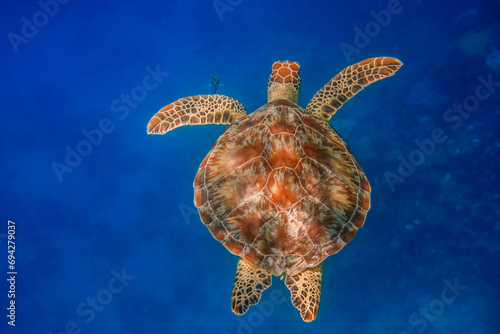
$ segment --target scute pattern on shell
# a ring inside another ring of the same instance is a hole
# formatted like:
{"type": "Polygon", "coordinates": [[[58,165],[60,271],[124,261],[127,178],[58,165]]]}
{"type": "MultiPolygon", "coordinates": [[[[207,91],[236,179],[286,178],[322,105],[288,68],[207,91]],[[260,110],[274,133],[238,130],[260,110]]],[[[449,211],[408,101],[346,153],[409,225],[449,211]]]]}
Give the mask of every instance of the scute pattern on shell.
{"type": "Polygon", "coordinates": [[[225,131],[202,162],[195,179],[195,204],[199,210],[201,219],[217,240],[221,241],[228,250],[255,265],[275,275],[294,275],[321,262],[328,256],[337,252],[352,239],[363,223],[370,206],[370,187],[364,173],[354,159],[346,145],[326,121],[316,119],[294,103],[283,100],[277,100],[262,107],[247,117],[238,120],[225,131]]]}

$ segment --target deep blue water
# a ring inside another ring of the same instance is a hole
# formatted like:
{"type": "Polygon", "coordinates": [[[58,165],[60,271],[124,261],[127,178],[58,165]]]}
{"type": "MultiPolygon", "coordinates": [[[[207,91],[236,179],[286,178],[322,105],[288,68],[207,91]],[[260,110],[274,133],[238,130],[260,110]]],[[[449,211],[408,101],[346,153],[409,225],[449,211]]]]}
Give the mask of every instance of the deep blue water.
{"type": "Polygon", "coordinates": [[[65,1],[44,0],[1,4],[1,97],[0,166],[1,175],[0,220],[0,333],[494,333],[498,333],[500,257],[499,159],[500,147],[500,1],[437,2],[423,1],[279,1],[219,0],[216,7],[213,1],[65,1]],[[322,300],[317,320],[306,325],[289,301],[289,291],[277,277],[264,293],[260,306],[253,306],[244,317],[231,313],[230,299],[237,259],[215,240],[200,221],[194,208],[192,183],[200,162],[224,129],[223,125],[183,127],[162,136],[147,136],[146,123],[163,106],[185,96],[211,93],[211,75],[219,73],[222,85],[217,92],[240,100],[250,112],[267,102],[267,81],[273,61],[289,59],[301,63],[302,89],[299,104],[305,107],[315,92],[344,67],[373,56],[394,56],[405,63],[395,76],[372,85],[348,102],[330,121],[348,144],[372,184],[372,208],[363,227],[348,246],[324,262],[322,300]],[[15,299],[8,297],[8,220],[15,222],[15,299]],[[15,327],[7,324],[9,301],[15,300],[15,327]],[[84,152],[83,156],[66,158],[72,150],[84,152]]]}

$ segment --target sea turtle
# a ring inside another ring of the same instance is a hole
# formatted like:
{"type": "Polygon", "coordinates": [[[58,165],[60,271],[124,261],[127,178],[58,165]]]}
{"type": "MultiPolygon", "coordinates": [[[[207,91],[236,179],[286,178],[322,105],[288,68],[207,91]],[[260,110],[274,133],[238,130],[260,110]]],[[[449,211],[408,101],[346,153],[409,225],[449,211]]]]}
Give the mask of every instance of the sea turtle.
{"type": "Polygon", "coordinates": [[[273,64],[268,86],[268,103],[248,116],[242,104],[236,100],[222,95],[201,95],[182,98],[164,107],[152,117],[147,126],[148,134],[163,134],[179,126],[190,124],[230,124],[201,163],[194,181],[194,201],[202,221],[216,239],[232,253],[239,256],[231,301],[232,311],[237,314],[244,314],[251,305],[258,303],[263,291],[271,285],[272,275],[280,276],[291,292],[292,303],[299,310],[304,321],[313,321],[317,316],[320,299],[323,260],[339,250],[354,237],[358,229],[362,227],[370,206],[370,186],[364,173],[341,138],[329,124],[329,120],[344,103],[369,84],[393,75],[403,63],[393,57],[380,57],[365,60],[344,69],[316,93],[305,110],[297,105],[300,87],[299,64],[291,61],[278,61],[273,64]]]}

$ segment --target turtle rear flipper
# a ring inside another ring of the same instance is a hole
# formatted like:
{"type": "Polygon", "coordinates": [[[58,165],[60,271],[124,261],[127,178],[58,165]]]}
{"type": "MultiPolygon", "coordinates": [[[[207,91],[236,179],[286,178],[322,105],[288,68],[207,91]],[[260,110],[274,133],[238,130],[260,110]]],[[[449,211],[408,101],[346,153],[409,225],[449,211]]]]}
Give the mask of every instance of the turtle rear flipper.
{"type": "Polygon", "coordinates": [[[175,128],[183,125],[210,124],[229,124],[246,115],[245,107],[238,101],[232,98],[221,95],[199,95],[182,98],[164,107],[153,116],[148,123],[147,130],[148,134],[163,134],[175,128]]]}
{"type": "Polygon", "coordinates": [[[240,259],[237,266],[236,276],[233,287],[231,303],[232,311],[236,314],[242,315],[247,311],[250,306],[258,303],[261,297],[262,292],[270,286],[272,282],[272,275],[267,272],[263,269],[253,266],[244,260],[240,259]]]}
{"type": "Polygon", "coordinates": [[[320,301],[322,274],[322,265],[321,263],[315,267],[309,268],[293,276],[286,276],[285,283],[291,293],[291,299],[294,306],[300,311],[302,319],[307,322],[309,322],[315,319],[318,313],[320,301]]]}
{"type": "Polygon", "coordinates": [[[365,60],[346,68],[339,73],[313,96],[306,109],[309,113],[320,119],[329,120],[344,103],[360,91],[365,87],[374,82],[391,76],[402,66],[402,62],[395,58],[389,57],[379,57],[365,60]]]}

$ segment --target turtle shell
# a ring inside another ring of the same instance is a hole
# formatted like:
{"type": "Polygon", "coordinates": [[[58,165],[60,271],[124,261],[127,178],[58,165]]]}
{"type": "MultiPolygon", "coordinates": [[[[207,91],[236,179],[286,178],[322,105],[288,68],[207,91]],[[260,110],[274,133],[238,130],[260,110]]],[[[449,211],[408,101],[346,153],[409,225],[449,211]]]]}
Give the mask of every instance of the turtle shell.
{"type": "Polygon", "coordinates": [[[337,252],[352,239],[363,223],[370,206],[370,186],[364,173],[341,138],[326,121],[315,119],[299,106],[286,100],[277,100],[265,105],[246,117],[240,119],[228,127],[202,162],[194,180],[195,200],[202,221],[210,231],[230,252],[275,275],[294,275],[309,267],[316,266],[327,257],[337,252]]]}

